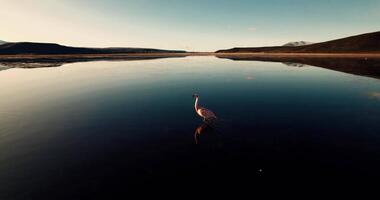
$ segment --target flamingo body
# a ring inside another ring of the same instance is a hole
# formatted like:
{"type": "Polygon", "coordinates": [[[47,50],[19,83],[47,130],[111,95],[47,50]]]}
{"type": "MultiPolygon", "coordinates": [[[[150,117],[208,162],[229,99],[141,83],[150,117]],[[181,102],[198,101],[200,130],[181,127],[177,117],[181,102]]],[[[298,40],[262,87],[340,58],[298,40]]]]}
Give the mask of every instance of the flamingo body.
{"type": "Polygon", "coordinates": [[[195,105],[194,105],[196,113],[205,120],[215,119],[217,118],[215,114],[210,110],[206,108],[198,106],[198,102],[199,96],[197,95],[193,95],[195,98],[195,105]]]}
{"type": "Polygon", "coordinates": [[[210,110],[206,108],[200,107],[200,109],[199,107],[197,111],[196,111],[198,115],[205,119],[216,118],[216,115],[210,110]]]}

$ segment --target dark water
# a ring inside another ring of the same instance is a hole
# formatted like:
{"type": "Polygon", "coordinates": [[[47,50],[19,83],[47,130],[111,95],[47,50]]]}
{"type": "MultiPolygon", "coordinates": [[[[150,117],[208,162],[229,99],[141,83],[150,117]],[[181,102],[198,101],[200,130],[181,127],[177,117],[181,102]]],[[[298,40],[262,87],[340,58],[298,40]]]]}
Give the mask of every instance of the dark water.
{"type": "Polygon", "coordinates": [[[191,193],[197,188],[234,188],[254,182],[286,178],[310,180],[328,178],[380,177],[380,80],[311,66],[286,65],[279,63],[252,61],[235,61],[210,57],[187,57],[145,61],[75,63],[53,68],[23,69],[8,69],[0,71],[0,192],[0,199],[59,199],[88,198],[92,199],[127,194],[132,191],[156,191],[180,189],[191,193]],[[195,91],[200,95],[200,104],[214,111],[219,118],[214,128],[206,127],[194,112],[192,95],[195,91]]]}

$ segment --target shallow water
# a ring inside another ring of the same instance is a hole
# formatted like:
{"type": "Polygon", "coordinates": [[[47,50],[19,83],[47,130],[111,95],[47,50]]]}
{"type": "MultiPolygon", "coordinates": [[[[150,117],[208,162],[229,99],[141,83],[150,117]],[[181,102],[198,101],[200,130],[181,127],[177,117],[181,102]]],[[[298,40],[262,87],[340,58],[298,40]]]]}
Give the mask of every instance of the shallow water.
{"type": "Polygon", "coordinates": [[[115,62],[91,62],[68,64],[58,67],[30,69],[13,68],[0,71],[0,187],[0,199],[8,199],[88,197],[98,197],[125,192],[133,189],[150,188],[187,187],[193,185],[236,185],[240,182],[256,180],[274,179],[282,177],[303,178],[332,177],[380,177],[380,80],[311,66],[287,65],[280,63],[252,61],[235,61],[210,57],[187,57],[155,60],[115,62]],[[218,117],[218,121],[212,128],[205,126],[194,110],[192,94],[196,91],[200,96],[200,104],[214,111],[218,117]]]}

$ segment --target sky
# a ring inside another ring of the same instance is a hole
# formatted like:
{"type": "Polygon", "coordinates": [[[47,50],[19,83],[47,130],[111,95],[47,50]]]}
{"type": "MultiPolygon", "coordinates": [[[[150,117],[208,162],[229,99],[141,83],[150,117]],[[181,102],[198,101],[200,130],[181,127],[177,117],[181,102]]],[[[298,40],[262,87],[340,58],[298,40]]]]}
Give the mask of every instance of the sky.
{"type": "Polygon", "coordinates": [[[263,0],[119,0],[0,0],[0,40],[15,42],[23,41],[42,42],[49,42],[72,46],[101,47],[145,47],[169,49],[182,49],[190,51],[212,51],[235,47],[282,45],[291,41],[299,41],[320,42],[368,32],[380,31],[380,0],[263,0]]]}

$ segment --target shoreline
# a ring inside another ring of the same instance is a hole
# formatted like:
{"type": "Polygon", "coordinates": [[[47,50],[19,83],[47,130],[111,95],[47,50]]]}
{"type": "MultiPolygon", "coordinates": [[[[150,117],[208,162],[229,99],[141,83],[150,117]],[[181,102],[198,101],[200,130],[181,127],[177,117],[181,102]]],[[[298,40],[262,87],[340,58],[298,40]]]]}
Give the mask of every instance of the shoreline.
{"type": "Polygon", "coordinates": [[[189,52],[185,53],[140,53],[118,54],[52,54],[48,55],[26,54],[0,55],[0,64],[11,66],[24,63],[32,66],[34,64],[41,64],[45,65],[48,64],[53,65],[80,62],[103,61],[120,61],[147,60],[169,58],[178,58],[200,56],[211,56],[224,59],[239,60],[278,61],[298,62],[303,63],[304,60],[317,59],[323,59],[327,60],[332,59],[347,59],[376,60],[380,59],[380,53],[225,53],[203,52],[189,52]]]}
{"type": "Polygon", "coordinates": [[[79,60],[123,60],[142,59],[165,58],[177,57],[196,56],[214,56],[219,57],[242,58],[255,58],[253,57],[262,58],[380,58],[380,53],[225,53],[203,52],[190,52],[186,53],[150,53],[116,54],[51,54],[47,55],[27,54],[0,55],[0,62],[29,62],[50,61],[54,61],[61,62],[79,60]]]}

